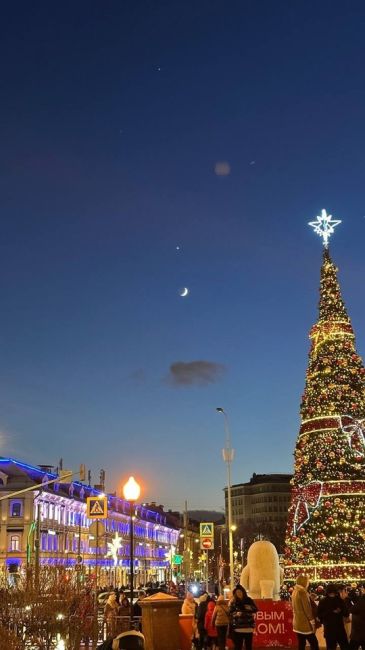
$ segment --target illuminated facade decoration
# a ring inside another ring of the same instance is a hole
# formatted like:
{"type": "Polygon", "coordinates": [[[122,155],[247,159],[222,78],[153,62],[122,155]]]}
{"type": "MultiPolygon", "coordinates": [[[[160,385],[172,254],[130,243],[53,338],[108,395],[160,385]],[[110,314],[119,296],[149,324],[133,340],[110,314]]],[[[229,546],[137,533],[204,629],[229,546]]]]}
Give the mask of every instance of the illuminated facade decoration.
{"type": "MultiPolygon", "coordinates": [[[[92,522],[86,515],[86,497],[99,495],[100,491],[76,481],[72,483],[58,482],[16,497],[10,497],[0,502],[0,569],[5,567],[14,574],[33,567],[37,560],[36,545],[38,529],[39,533],[39,565],[63,566],[71,571],[77,569],[86,578],[92,581],[95,576],[96,561],[98,568],[98,582],[101,586],[110,584],[127,585],[129,570],[129,502],[108,494],[108,518],[102,520],[106,531],[100,538],[97,550],[95,536],[91,534],[89,528],[92,522]]],[[[138,586],[150,581],[164,581],[171,573],[167,555],[172,545],[177,545],[180,531],[167,521],[166,515],[155,512],[139,504],[134,504],[135,568],[138,586]]],[[[0,496],[58,477],[57,475],[14,459],[0,457],[0,496]]]]}
{"type": "Polygon", "coordinates": [[[114,565],[115,566],[117,566],[118,562],[120,549],[122,548],[122,537],[119,536],[117,532],[116,532],[114,537],[111,542],[107,542],[108,551],[107,552],[105,556],[106,558],[110,557],[113,559],[114,565]]]}
{"type": "Polygon", "coordinates": [[[347,581],[365,579],[365,447],[364,428],[365,406],[365,371],[362,360],[355,349],[355,338],[350,319],[341,295],[336,268],[325,246],[321,271],[319,318],[310,333],[311,345],[305,387],[301,405],[301,426],[295,449],[295,471],[293,479],[286,540],[286,578],[292,580],[300,573],[306,573],[315,581],[347,581]]]}

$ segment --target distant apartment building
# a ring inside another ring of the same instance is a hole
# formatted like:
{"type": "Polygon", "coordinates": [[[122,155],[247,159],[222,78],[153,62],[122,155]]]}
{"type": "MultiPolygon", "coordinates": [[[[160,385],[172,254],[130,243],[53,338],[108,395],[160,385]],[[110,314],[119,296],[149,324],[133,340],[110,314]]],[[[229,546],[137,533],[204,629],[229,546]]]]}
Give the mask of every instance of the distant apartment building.
{"type": "MultiPolygon", "coordinates": [[[[271,529],[276,532],[280,542],[284,537],[290,501],[291,483],[292,474],[254,474],[248,482],[231,486],[232,510],[232,521],[239,527],[245,526],[258,533],[264,533],[271,529]]],[[[227,514],[227,488],[225,488],[225,508],[227,514]]]]}

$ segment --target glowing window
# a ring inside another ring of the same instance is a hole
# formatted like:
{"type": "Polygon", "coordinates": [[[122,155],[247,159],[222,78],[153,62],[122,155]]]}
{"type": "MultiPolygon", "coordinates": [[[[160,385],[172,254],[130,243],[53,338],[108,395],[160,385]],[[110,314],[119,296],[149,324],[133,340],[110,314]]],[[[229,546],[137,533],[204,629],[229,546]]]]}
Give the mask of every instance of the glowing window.
{"type": "Polygon", "coordinates": [[[12,535],[10,538],[10,550],[13,551],[19,551],[20,549],[20,539],[19,535],[12,535]]]}

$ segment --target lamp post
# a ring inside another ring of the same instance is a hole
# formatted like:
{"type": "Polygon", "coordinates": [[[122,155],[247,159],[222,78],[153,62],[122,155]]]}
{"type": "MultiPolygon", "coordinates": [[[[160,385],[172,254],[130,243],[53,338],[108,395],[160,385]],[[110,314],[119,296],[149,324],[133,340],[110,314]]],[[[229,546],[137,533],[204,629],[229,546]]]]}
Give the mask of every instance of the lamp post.
{"type": "Polygon", "coordinates": [[[230,582],[230,588],[232,592],[234,588],[234,570],[233,547],[232,511],[231,488],[231,465],[234,459],[234,450],[231,446],[231,439],[227,413],[226,413],[222,407],[217,407],[216,411],[224,415],[225,441],[225,446],[222,451],[223,459],[226,464],[227,472],[227,494],[228,516],[229,547],[230,582]]]}
{"type": "Polygon", "coordinates": [[[134,557],[133,514],[133,506],[140,496],[140,486],[135,480],[133,476],[131,476],[123,488],[123,493],[125,500],[129,502],[130,512],[130,584],[131,582],[130,591],[131,596],[130,609],[130,628],[133,629],[133,609],[134,587],[134,557]]]}

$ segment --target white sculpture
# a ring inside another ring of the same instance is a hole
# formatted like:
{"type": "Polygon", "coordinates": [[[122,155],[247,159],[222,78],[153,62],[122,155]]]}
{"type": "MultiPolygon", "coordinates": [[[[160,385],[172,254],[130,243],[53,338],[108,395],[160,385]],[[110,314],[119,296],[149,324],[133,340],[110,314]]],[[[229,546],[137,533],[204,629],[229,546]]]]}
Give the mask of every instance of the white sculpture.
{"type": "Polygon", "coordinates": [[[249,547],[247,558],[247,565],[243,568],[240,581],[242,585],[246,590],[249,596],[253,599],[267,598],[268,599],[279,600],[280,596],[280,588],[283,578],[283,570],[279,565],[279,559],[277,551],[274,545],[268,541],[256,541],[249,547]]]}

